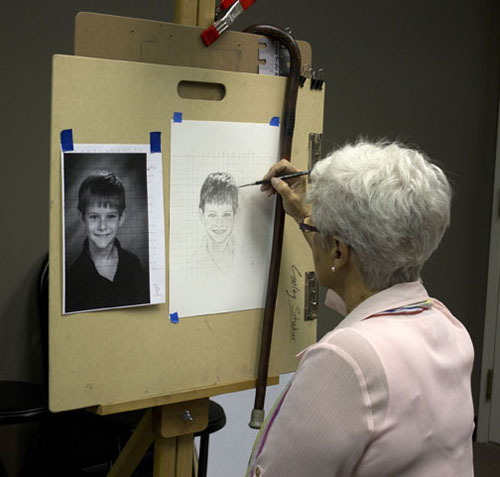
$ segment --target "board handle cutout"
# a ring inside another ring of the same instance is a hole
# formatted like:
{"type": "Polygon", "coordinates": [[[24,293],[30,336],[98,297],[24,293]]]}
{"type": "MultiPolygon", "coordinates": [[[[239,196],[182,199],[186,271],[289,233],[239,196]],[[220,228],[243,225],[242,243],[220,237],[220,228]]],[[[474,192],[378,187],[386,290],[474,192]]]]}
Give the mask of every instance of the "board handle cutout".
{"type": "Polygon", "coordinates": [[[204,100],[221,101],[226,96],[226,87],[220,83],[203,82],[183,80],[178,83],[177,90],[179,96],[185,99],[204,100]]]}

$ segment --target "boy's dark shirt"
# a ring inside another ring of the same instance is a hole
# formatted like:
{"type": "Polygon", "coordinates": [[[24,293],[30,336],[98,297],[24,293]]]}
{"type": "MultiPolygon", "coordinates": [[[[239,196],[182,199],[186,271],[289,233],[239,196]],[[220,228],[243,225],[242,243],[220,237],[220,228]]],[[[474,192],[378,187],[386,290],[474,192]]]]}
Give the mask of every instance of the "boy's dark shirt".
{"type": "Polygon", "coordinates": [[[140,304],[146,304],[150,302],[149,289],[149,280],[143,270],[139,260],[134,254],[121,248],[119,241],[115,239],[115,245],[118,251],[118,265],[113,281],[108,280],[99,274],[89,253],[88,239],[86,239],[81,254],[70,267],[66,275],[66,312],[140,304]]]}

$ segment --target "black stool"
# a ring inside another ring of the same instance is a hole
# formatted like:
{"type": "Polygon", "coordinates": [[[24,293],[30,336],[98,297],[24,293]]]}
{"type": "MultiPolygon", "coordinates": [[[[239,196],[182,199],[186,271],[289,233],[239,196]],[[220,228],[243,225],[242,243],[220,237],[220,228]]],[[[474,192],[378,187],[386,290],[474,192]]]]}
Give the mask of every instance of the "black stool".
{"type": "MultiPolygon", "coordinates": [[[[47,386],[33,383],[14,381],[0,381],[0,425],[22,424],[35,421],[39,421],[41,425],[33,447],[21,471],[23,475],[34,475],[34,466],[38,467],[40,463],[33,464],[32,459],[43,439],[43,435],[50,415],[48,407],[48,391],[47,386]]],[[[41,337],[43,352],[44,375],[47,375],[47,349],[48,295],[48,255],[43,260],[38,279],[38,294],[37,298],[41,337]]]]}
{"type": "Polygon", "coordinates": [[[206,477],[207,473],[209,439],[209,435],[223,428],[226,423],[226,417],[223,408],[217,403],[215,401],[209,400],[209,419],[207,428],[195,434],[196,437],[200,437],[200,445],[199,460],[198,477],[206,477]]]}
{"type": "Polygon", "coordinates": [[[48,415],[47,388],[39,384],[13,381],[0,381],[0,425],[19,424],[40,420],[48,415]]]}

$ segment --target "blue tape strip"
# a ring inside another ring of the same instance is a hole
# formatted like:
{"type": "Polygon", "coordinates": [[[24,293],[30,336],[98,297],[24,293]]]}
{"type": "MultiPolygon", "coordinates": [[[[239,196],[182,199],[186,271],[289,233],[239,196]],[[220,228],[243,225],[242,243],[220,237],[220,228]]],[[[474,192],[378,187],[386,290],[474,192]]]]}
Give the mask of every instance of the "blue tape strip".
{"type": "Polygon", "coordinates": [[[161,153],[161,132],[150,132],[150,152],[153,153],[161,153]]]}
{"type": "Polygon", "coordinates": [[[170,314],[170,319],[171,323],[177,324],[179,323],[179,319],[178,312],[175,312],[170,314]]]}
{"type": "Polygon", "coordinates": [[[178,123],[182,122],[182,112],[174,112],[173,119],[173,121],[178,123]]]}
{"type": "Polygon", "coordinates": [[[275,126],[279,127],[280,123],[280,118],[277,116],[275,116],[271,119],[270,124],[271,126],[275,126]]]}
{"type": "Polygon", "coordinates": [[[72,129],[64,129],[66,130],[62,130],[60,134],[62,151],[65,152],[74,150],[73,139],[72,129]]]}

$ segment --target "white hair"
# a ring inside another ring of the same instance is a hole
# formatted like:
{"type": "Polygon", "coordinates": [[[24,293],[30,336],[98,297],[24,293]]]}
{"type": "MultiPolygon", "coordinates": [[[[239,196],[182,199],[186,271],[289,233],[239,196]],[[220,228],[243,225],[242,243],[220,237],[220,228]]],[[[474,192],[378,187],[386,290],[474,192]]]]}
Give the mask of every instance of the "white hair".
{"type": "Polygon", "coordinates": [[[339,236],[353,249],[359,260],[360,270],[366,286],[374,290],[382,290],[395,284],[419,279],[422,266],[438,246],[450,222],[451,188],[443,171],[420,152],[392,143],[370,143],[361,141],[356,144],[346,146],[317,163],[311,174],[311,182],[308,192],[308,200],[312,205],[312,221],[319,228],[324,245],[330,245],[333,235],[339,236]]]}

